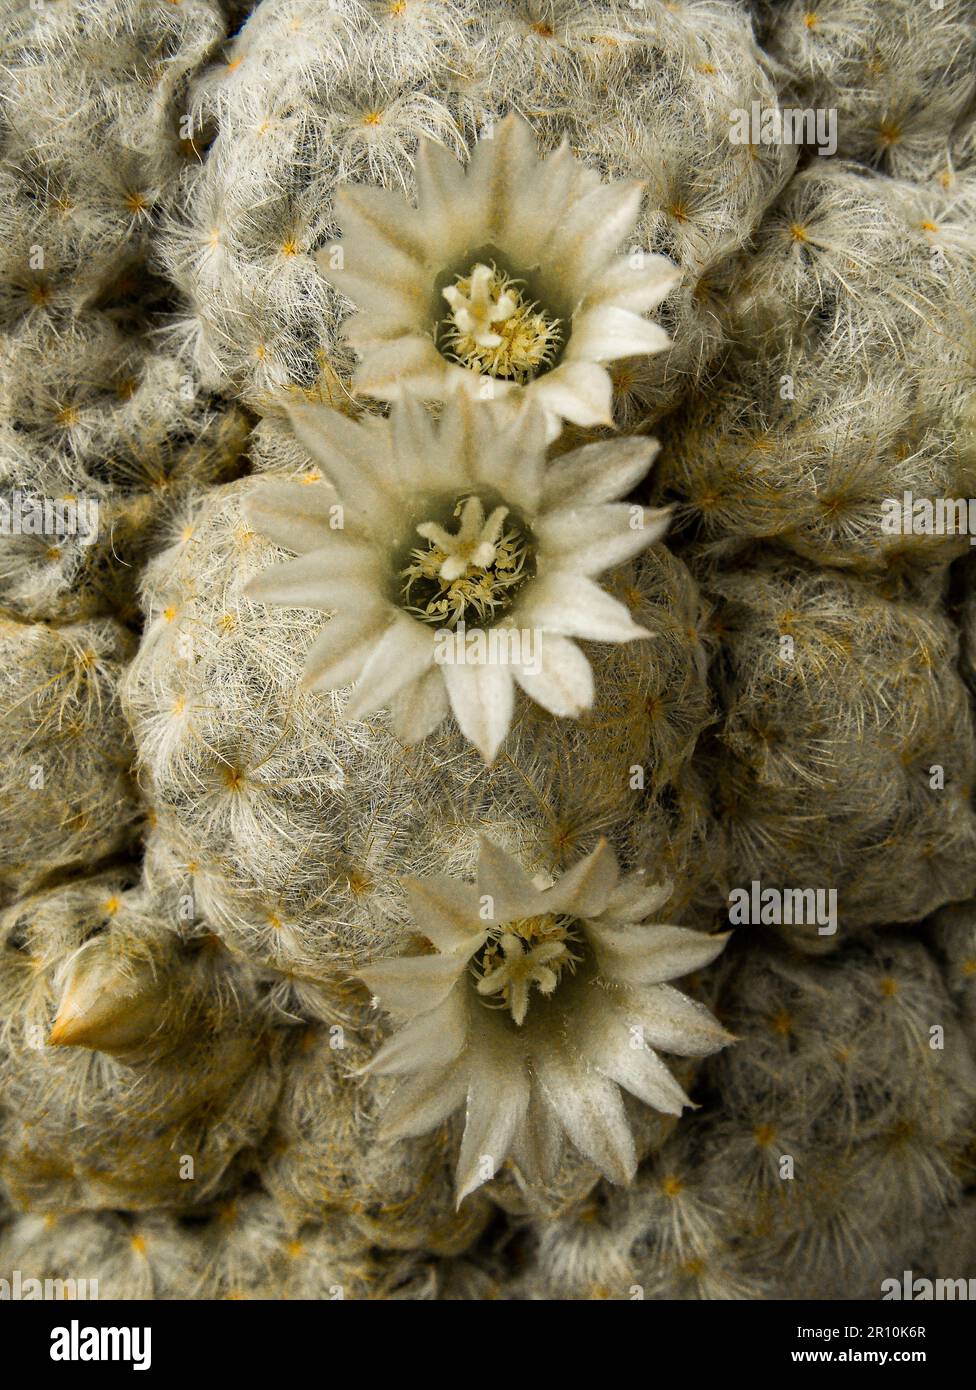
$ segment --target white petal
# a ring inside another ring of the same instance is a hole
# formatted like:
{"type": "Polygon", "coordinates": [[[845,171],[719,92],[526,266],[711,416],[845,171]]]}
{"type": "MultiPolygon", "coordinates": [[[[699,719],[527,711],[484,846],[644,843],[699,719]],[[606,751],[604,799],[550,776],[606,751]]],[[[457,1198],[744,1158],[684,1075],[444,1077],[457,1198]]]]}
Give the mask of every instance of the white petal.
{"type": "Polygon", "coordinates": [[[536,520],[535,531],[540,549],[540,567],[565,568],[591,576],[622,563],[657,541],[666,532],[671,509],[632,508],[628,503],[609,503],[598,506],[586,506],[552,512],[536,520]],[[641,524],[632,526],[635,517],[641,524]]]}
{"type": "Polygon", "coordinates": [[[383,332],[378,327],[372,331],[368,325],[374,317],[388,321],[394,318],[404,325],[415,329],[423,323],[429,296],[418,283],[410,283],[403,279],[384,277],[383,273],[375,274],[372,267],[358,257],[349,264],[350,247],[343,245],[343,265],[339,267],[332,264],[332,250],[328,249],[317,252],[314,258],[320,274],[334,289],[362,311],[356,315],[364,332],[383,332]]]}
{"type": "Polygon", "coordinates": [[[636,1036],[639,1044],[635,1046],[635,1037],[617,1012],[594,1000],[580,1015],[580,1034],[586,1054],[599,1071],[656,1110],[668,1114],[679,1115],[691,1102],[679,1084],[656,1053],[636,1036]]]}
{"type": "Polygon", "coordinates": [[[614,852],[606,840],[601,840],[595,849],[562,875],[546,894],[550,912],[567,913],[582,917],[591,917],[603,910],[619,878],[619,867],[614,852]]]}
{"type": "Polygon", "coordinates": [[[608,266],[601,271],[586,296],[586,306],[602,303],[614,303],[625,307],[636,313],[646,313],[656,308],[670,294],[682,277],[682,270],[664,256],[642,252],[639,260],[628,254],[613,258],[608,266]]]}
{"type": "Polygon", "coordinates": [[[411,1076],[399,1082],[383,1109],[377,1136],[380,1141],[390,1141],[424,1134],[437,1127],[465,1102],[467,1091],[467,1068],[462,1058],[450,1066],[411,1076]]]}
{"type": "Polygon", "coordinates": [[[478,478],[496,489],[508,504],[516,506],[530,516],[535,515],[542,493],[547,442],[547,422],[545,413],[539,405],[528,398],[520,411],[513,414],[510,422],[487,437],[476,468],[478,478]]]}
{"type": "Polygon", "coordinates": [[[591,922],[587,926],[587,934],[595,942],[601,975],[635,985],[650,985],[678,979],[711,963],[720,954],[728,940],[730,933],[713,936],[672,925],[621,925],[591,922]]]}
{"type": "Polygon", "coordinates": [[[491,765],[510,728],[514,702],[513,672],[507,667],[499,665],[471,665],[447,664],[442,667],[449,700],[461,731],[476,747],[487,764],[491,765]]]}
{"type": "Polygon", "coordinates": [[[408,746],[422,741],[438,727],[449,713],[450,708],[442,672],[437,668],[429,671],[406,686],[393,697],[390,706],[394,729],[397,737],[408,746]]]}
{"type": "Polygon", "coordinates": [[[563,361],[555,369],[536,379],[527,389],[533,398],[541,404],[547,412],[581,426],[612,425],[612,383],[609,375],[603,367],[593,362],[563,361]]]}
{"type": "Polygon", "coordinates": [[[437,954],[431,955],[404,957],[379,961],[362,968],[357,972],[372,994],[377,996],[384,1010],[398,1018],[409,1018],[429,1012],[442,1002],[467,967],[467,960],[460,956],[437,954]]]}
{"type": "Polygon", "coordinates": [[[563,360],[568,362],[581,361],[605,362],[624,357],[658,353],[671,345],[671,338],[661,326],[617,306],[603,306],[581,312],[574,316],[572,333],[563,360]]]}
{"type": "Polygon", "coordinates": [[[488,923],[479,919],[479,893],[474,884],[466,883],[444,876],[429,876],[422,878],[407,878],[403,883],[410,909],[418,930],[443,952],[461,952],[467,960],[483,943],[488,923]]]}
{"type": "Polygon", "coordinates": [[[371,1060],[366,1070],[380,1074],[401,1074],[445,1066],[459,1055],[466,1043],[468,1022],[463,986],[452,990],[437,1008],[412,1020],[399,1029],[371,1060]]]}
{"type": "Polygon", "coordinates": [[[357,394],[383,400],[398,400],[407,389],[426,399],[442,399],[450,391],[452,378],[450,365],[437,350],[429,336],[416,335],[397,339],[383,346],[370,348],[354,374],[353,383],[357,394]]]}
{"type": "Polygon", "coordinates": [[[434,653],[434,629],[399,613],[369,656],[345,713],[348,719],[361,719],[386,704],[405,686],[414,681],[432,666],[434,653]]]}
{"type": "Polygon", "coordinates": [[[397,266],[410,274],[424,274],[428,264],[428,243],[416,209],[399,193],[364,183],[344,183],[335,198],[335,209],[344,238],[348,238],[351,246],[360,247],[367,242],[378,251],[377,259],[387,271],[397,266]]]}
{"type": "Polygon", "coordinates": [[[339,499],[334,489],[328,485],[265,481],[243,499],[242,510],[244,518],[250,528],[283,548],[301,554],[318,549],[328,543],[330,536],[335,536],[335,509],[339,499]]]}
{"type": "Polygon", "coordinates": [[[514,668],[515,679],[530,698],[556,716],[575,718],[593,704],[594,686],[592,669],[586,657],[575,644],[566,638],[550,632],[543,632],[537,641],[538,671],[523,666],[514,668]]]}
{"type": "Polygon", "coordinates": [[[508,402],[484,402],[463,390],[453,390],[447,396],[439,427],[439,451],[449,460],[453,476],[463,482],[479,482],[481,459],[488,451],[498,432],[504,430],[518,414],[517,407],[508,402]]]}
{"type": "Polygon", "coordinates": [[[375,550],[366,543],[334,531],[318,549],[262,572],[248,581],[243,591],[249,599],[271,604],[331,611],[340,606],[342,594],[351,593],[358,601],[377,588],[380,563],[375,550]]]}
{"type": "MultiPolygon", "coordinates": [[[[478,1038],[472,1048],[465,1129],[456,1173],[457,1203],[494,1174],[508,1154],[514,1134],[526,1112],[529,1100],[529,1084],[519,1050],[512,1046],[490,1046],[487,1039],[478,1038]]],[[[501,1030],[494,1029],[493,1044],[501,1037],[501,1030]]]]}
{"type": "Polygon", "coordinates": [[[445,485],[450,476],[449,461],[444,458],[442,450],[438,448],[437,438],[430,415],[418,398],[408,393],[390,409],[390,417],[393,435],[393,448],[398,467],[407,465],[418,489],[434,488],[445,485]]]}
{"type": "Polygon", "coordinates": [[[536,142],[530,127],[516,116],[510,115],[495,126],[490,138],[480,138],[474,149],[468,166],[465,193],[465,204],[471,218],[476,217],[484,245],[498,238],[506,239],[511,212],[524,202],[525,190],[530,187],[539,164],[536,142]]]}
{"type": "Polygon", "coordinates": [[[544,1051],[537,1058],[539,1083],[547,1102],[576,1148],[602,1171],[609,1180],[623,1184],[631,1180],[637,1166],[633,1140],[617,1086],[594,1069],[580,1062],[570,1062],[555,1048],[544,1051]]]}
{"type": "Polygon", "coordinates": [[[517,622],[521,627],[543,630],[542,644],[543,650],[550,640],[550,634],[607,642],[625,642],[649,636],[648,630],[636,624],[624,604],[607,593],[589,578],[569,571],[554,570],[537,579],[517,609],[517,622]]]}
{"type": "Polygon", "coordinates": [[[674,887],[672,883],[648,883],[645,872],[641,870],[628,876],[620,882],[609,900],[604,920],[612,925],[618,922],[629,923],[643,922],[661,909],[673,897],[674,887]]]}
{"type": "Polygon", "coordinates": [[[288,405],[287,410],[294,432],[337,489],[342,505],[367,518],[374,534],[397,523],[397,495],[402,487],[408,487],[412,479],[395,476],[389,445],[384,450],[374,430],[367,429],[350,420],[339,412],[323,406],[305,403],[288,405]]]}
{"type": "Polygon", "coordinates": [[[455,219],[455,211],[464,201],[466,186],[464,167],[447,150],[428,139],[420,139],[415,160],[415,171],[420,216],[426,235],[434,241],[443,237],[444,229],[451,226],[455,219]]]}
{"type": "MultiPolygon", "coordinates": [[[[392,191],[374,186],[346,183],[335,197],[335,209],[341,230],[344,258],[357,273],[368,276],[403,293],[418,294],[427,289],[430,269],[422,222],[417,213],[402,197],[392,191]]],[[[332,282],[340,286],[340,271],[334,271],[332,282]]]]}
{"type": "Polygon", "coordinates": [[[625,439],[600,441],[574,450],[552,461],[545,475],[541,510],[549,511],[582,505],[609,502],[627,494],[645,477],[660,447],[658,441],[644,436],[625,439]]]}
{"type": "Polygon", "coordinates": [[[386,346],[415,338],[426,342],[429,336],[415,317],[402,312],[395,312],[395,300],[382,311],[362,311],[353,313],[342,322],[342,338],[359,352],[365,354],[369,349],[386,346]]]}
{"type": "Polygon", "coordinates": [[[527,1182],[536,1186],[548,1186],[555,1180],[564,1150],[564,1137],[562,1128],[555,1114],[545,1102],[537,1083],[532,1083],[529,1106],[513,1137],[511,1155],[527,1182]]]}
{"type": "Polygon", "coordinates": [[[507,922],[542,914],[547,911],[545,893],[537,888],[532,878],[517,860],[483,833],[479,836],[480,850],[478,873],[478,893],[482,901],[487,898],[491,900],[490,915],[485,918],[486,923],[501,925],[507,922]]]}
{"type": "Polygon", "coordinates": [[[378,637],[389,616],[384,609],[378,608],[373,611],[361,610],[353,614],[338,614],[332,618],[312,645],[306,657],[302,683],[306,688],[328,691],[348,685],[358,677],[367,658],[372,640],[378,637]]]}
{"type": "Polygon", "coordinates": [[[600,184],[574,205],[553,239],[551,250],[554,264],[559,264],[561,275],[575,287],[578,293],[584,293],[606,266],[607,262],[633,228],[639,215],[644,187],[638,182],[600,184]]]}
{"type": "Polygon", "coordinates": [[[642,988],[618,991],[614,1001],[627,1026],[639,1027],[646,1043],[653,1048],[683,1056],[707,1056],[734,1041],[733,1037],[723,1029],[705,1006],[666,984],[661,984],[642,988]]]}

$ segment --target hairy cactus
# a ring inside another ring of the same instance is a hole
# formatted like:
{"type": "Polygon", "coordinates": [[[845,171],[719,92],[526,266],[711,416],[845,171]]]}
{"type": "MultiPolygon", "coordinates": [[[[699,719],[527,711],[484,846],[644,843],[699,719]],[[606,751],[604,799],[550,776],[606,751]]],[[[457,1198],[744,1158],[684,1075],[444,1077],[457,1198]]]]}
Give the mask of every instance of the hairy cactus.
{"type": "Polygon", "coordinates": [[[786,0],[10,0],[0,23],[0,714],[0,1291],[15,1298],[492,1300],[877,1300],[890,1276],[961,1280],[976,1276],[976,559],[976,104],[973,13],[965,0],[786,0]]]}

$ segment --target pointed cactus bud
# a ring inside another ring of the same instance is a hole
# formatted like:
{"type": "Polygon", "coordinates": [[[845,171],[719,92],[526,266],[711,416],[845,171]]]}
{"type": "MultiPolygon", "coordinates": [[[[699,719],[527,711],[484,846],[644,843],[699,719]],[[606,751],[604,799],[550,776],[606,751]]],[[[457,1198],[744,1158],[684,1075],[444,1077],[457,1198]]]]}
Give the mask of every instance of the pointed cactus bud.
{"type": "Polygon", "coordinates": [[[131,1051],[146,1044],[157,1030],[164,1013],[167,984],[146,958],[122,959],[108,937],[97,937],[73,957],[66,970],[58,1010],[48,1041],[48,1045],[84,1047],[114,1055],[131,1051]]]}

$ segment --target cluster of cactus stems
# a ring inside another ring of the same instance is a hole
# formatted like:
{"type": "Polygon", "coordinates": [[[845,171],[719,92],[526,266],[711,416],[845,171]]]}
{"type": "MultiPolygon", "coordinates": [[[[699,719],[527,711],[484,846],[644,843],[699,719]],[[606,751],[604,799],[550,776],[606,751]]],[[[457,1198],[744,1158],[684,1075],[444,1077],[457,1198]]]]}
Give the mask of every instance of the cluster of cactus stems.
{"type": "Polygon", "coordinates": [[[879,1299],[886,1278],[976,1278],[976,167],[976,16],[967,0],[787,0],[9,0],[0,19],[0,1027],[0,1279],[94,1281],[102,1299],[879,1299]]]}

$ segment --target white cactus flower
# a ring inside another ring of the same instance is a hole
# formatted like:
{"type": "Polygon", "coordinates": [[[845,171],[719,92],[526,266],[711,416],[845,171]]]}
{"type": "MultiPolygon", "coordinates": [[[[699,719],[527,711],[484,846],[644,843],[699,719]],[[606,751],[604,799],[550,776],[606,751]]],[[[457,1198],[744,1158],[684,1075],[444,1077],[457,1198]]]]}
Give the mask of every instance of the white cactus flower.
{"type": "Polygon", "coordinates": [[[549,887],[540,887],[513,858],[483,836],[476,884],[440,877],[407,880],[407,894],[418,929],[436,947],[435,953],[380,961],[360,970],[360,977],[399,1026],[370,1064],[371,1071],[400,1078],[383,1115],[381,1136],[391,1140],[426,1133],[464,1105],[466,1122],[456,1177],[458,1203],[511,1157],[529,1183],[552,1181],[567,1139],[611,1180],[623,1184],[632,1178],[638,1158],[619,1088],[661,1112],[678,1116],[690,1101],[654,1049],[683,1056],[707,1056],[732,1041],[706,1008],[666,983],[712,963],[730,935],[709,935],[673,925],[641,924],[671,896],[671,885],[650,886],[641,873],[621,878],[615,856],[605,841],[549,887]]]}
{"type": "Polygon", "coordinates": [[[510,728],[516,686],[556,716],[576,717],[593,702],[594,688],[590,663],[572,639],[617,643],[650,636],[594,579],[654,543],[666,529],[668,512],[615,501],[645,476],[658,445],[644,437],[593,443],[565,454],[547,468],[545,414],[533,404],[475,404],[461,394],[447,404],[439,427],[412,398],[395,405],[391,418],[359,424],[325,407],[301,405],[289,411],[296,432],[332,485],[264,481],[247,500],[244,511],[252,528],[300,556],[251,580],[245,592],[255,600],[334,613],[308,654],[305,679],[310,688],[329,690],[356,683],[347,714],[358,719],[388,705],[399,737],[411,743],[431,733],[452,710],[463,733],[491,763],[510,728]]]}
{"type": "Polygon", "coordinates": [[[335,200],[343,241],[318,253],[320,272],[360,310],[347,321],[345,336],[362,358],[353,382],[361,394],[392,402],[407,389],[428,400],[441,400],[459,387],[481,398],[522,391],[543,405],[551,437],[564,419],[581,426],[611,424],[611,378],[603,365],[616,359],[656,353],[670,345],[665,330],[642,316],[660,304],[680,275],[668,258],[639,251],[615,254],[636,226],[643,188],[638,182],[607,184],[576,160],[565,142],[547,158],[540,158],[529,126],[511,115],[478,142],[466,169],[439,145],[422,140],[416,159],[418,207],[385,189],[347,184],[335,200]]]}

